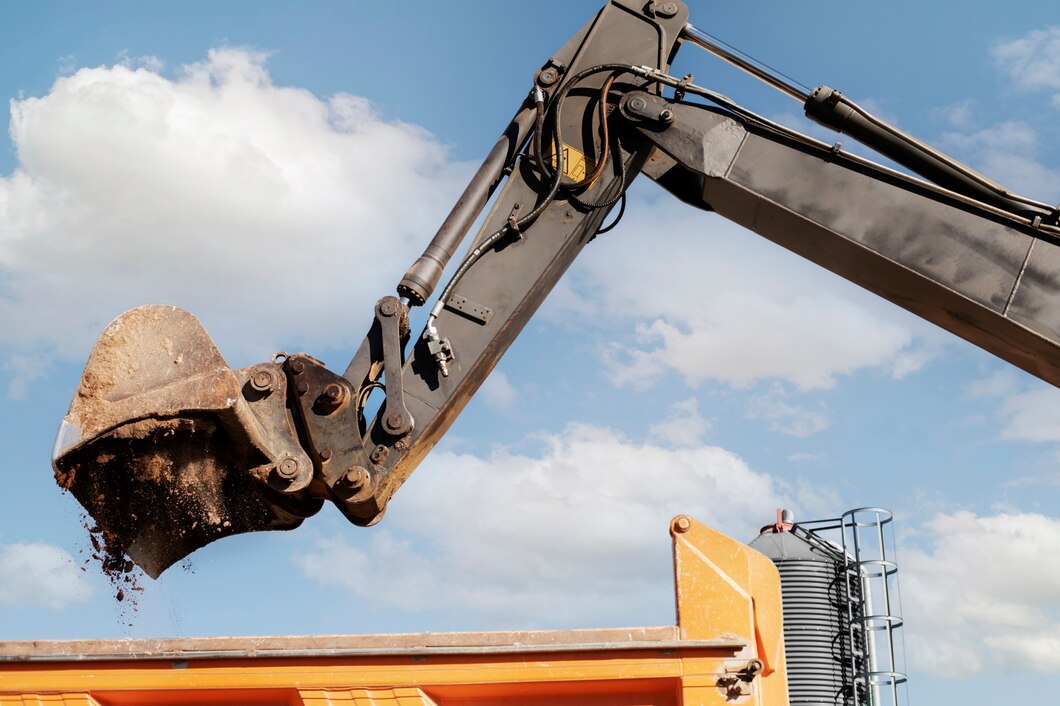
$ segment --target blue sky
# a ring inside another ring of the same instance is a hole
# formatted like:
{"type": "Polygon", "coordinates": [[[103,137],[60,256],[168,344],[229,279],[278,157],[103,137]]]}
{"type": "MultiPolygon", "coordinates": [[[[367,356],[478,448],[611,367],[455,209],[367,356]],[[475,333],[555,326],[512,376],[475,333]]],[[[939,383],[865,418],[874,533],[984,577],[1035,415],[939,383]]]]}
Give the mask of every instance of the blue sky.
{"type": "MultiPolygon", "coordinates": [[[[134,3],[40,3],[5,6],[0,15],[0,96],[11,101],[10,133],[0,144],[0,349],[4,506],[0,522],[0,639],[618,626],[672,622],[666,519],[684,511],[748,541],[782,503],[808,519],[871,503],[896,511],[913,703],[1014,701],[1055,687],[1060,669],[1060,467],[1060,397],[1054,389],[714,216],[691,211],[645,183],[635,184],[624,223],[587,250],[446,438],[399,494],[381,526],[355,529],[328,507],[296,532],[227,538],[146,586],[136,610],[120,604],[90,563],[76,503],[55,488],[48,464],[51,444],[95,337],[111,317],[142,302],[178,303],[198,314],[233,367],[266,360],[275,349],[304,350],[341,369],[368,323],[372,306],[415,258],[526,91],[533,71],[597,9],[597,3],[230,3],[141,7],[134,3]],[[290,266],[254,270],[241,254],[263,242],[290,266]]],[[[1018,191],[1060,202],[1060,24],[1050,3],[765,3],[691,4],[692,22],[811,86],[825,82],[1018,191]]],[[[798,118],[798,105],[688,47],[673,67],[755,110],[821,135],[798,118]]]]}

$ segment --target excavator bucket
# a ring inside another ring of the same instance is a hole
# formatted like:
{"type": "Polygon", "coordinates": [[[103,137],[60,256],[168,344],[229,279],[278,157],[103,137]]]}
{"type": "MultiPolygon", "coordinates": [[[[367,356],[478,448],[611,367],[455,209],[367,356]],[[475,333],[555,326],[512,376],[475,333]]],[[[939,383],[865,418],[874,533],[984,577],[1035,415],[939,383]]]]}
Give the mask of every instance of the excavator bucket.
{"type": "Polygon", "coordinates": [[[227,535],[271,529],[292,529],[320,509],[322,502],[305,492],[312,479],[312,464],[297,440],[286,407],[286,378],[279,363],[262,364],[234,371],[229,368],[200,322],[191,314],[176,307],[155,305],[136,308],[119,316],[104,331],[91,354],[69,411],[60,426],[52,456],[56,482],[74,495],[94,521],[93,542],[108,573],[131,570],[133,562],[153,578],[200,547],[227,535]]]}

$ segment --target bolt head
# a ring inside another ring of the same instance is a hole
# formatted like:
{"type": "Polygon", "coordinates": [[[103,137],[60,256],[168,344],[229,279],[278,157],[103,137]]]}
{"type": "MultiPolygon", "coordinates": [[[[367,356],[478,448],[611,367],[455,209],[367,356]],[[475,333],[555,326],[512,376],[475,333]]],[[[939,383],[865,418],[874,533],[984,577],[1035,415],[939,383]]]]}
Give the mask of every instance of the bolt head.
{"type": "Polygon", "coordinates": [[[308,391],[309,387],[308,383],[304,382],[299,382],[296,387],[297,391],[301,395],[305,395],[308,391]]]}
{"type": "Polygon", "coordinates": [[[348,470],[341,480],[342,484],[350,490],[356,492],[365,487],[369,482],[370,478],[368,472],[364,468],[357,466],[348,470]]]}
{"type": "Polygon", "coordinates": [[[264,392],[271,391],[275,383],[275,379],[271,371],[264,369],[260,369],[253,374],[250,379],[250,384],[253,389],[260,392],[264,392]]]}
{"type": "Polygon", "coordinates": [[[388,416],[386,420],[387,426],[390,429],[396,430],[402,427],[404,423],[403,415],[396,413],[388,416]]]}
{"type": "Polygon", "coordinates": [[[643,110],[646,106],[646,102],[640,98],[634,98],[629,101],[629,109],[636,111],[643,110]]]}
{"type": "Polygon", "coordinates": [[[667,2],[655,7],[655,13],[660,16],[666,18],[672,17],[677,14],[678,10],[677,4],[672,2],[667,2]]]}
{"type": "Polygon", "coordinates": [[[395,302],[388,300],[382,303],[380,307],[381,313],[386,316],[392,316],[396,313],[397,309],[395,302]]]}
{"type": "Polygon", "coordinates": [[[300,374],[305,371],[305,367],[304,362],[300,361],[294,361],[291,365],[292,371],[296,374],[300,374]]]}
{"type": "Polygon", "coordinates": [[[539,82],[544,85],[553,85],[558,79],[558,73],[555,68],[550,67],[543,70],[539,75],[539,82]]]}
{"type": "Polygon", "coordinates": [[[370,459],[375,463],[381,463],[386,457],[389,451],[384,445],[377,445],[370,454],[370,459]]]}
{"type": "Polygon", "coordinates": [[[322,460],[327,461],[332,457],[332,451],[328,448],[320,450],[319,455],[322,460]]]}
{"type": "Polygon", "coordinates": [[[338,382],[332,382],[325,385],[316,401],[316,405],[319,413],[331,414],[340,409],[345,402],[349,395],[348,389],[342,384],[338,382]]]}
{"type": "Polygon", "coordinates": [[[685,533],[691,528],[691,522],[689,518],[685,516],[681,516],[674,521],[673,528],[676,533],[685,533]]]}
{"type": "Polygon", "coordinates": [[[669,109],[665,109],[659,112],[659,118],[662,122],[667,123],[671,123],[675,120],[675,115],[673,111],[669,109]]]}
{"type": "Polygon", "coordinates": [[[276,467],[276,471],[279,476],[286,480],[292,480],[298,475],[301,464],[294,457],[286,457],[279,462],[276,467]]]}

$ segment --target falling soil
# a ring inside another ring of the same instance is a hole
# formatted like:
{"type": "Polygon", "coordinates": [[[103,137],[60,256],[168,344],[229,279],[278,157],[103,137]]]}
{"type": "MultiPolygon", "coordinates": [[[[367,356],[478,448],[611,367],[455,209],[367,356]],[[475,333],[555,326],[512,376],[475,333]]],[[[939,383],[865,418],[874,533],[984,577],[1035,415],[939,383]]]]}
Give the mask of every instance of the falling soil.
{"type": "Polygon", "coordinates": [[[135,613],[138,607],[138,594],[143,591],[141,580],[143,572],[137,569],[133,563],[123,555],[119,556],[108,550],[103,531],[87,515],[82,514],[81,523],[87,534],[90,546],[81,551],[82,560],[80,569],[83,573],[92,561],[98,564],[113,590],[116,601],[124,603],[123,612],[135,613]]]}
{"type": "Polygon", "coordinates": [[[139,566],[149,576],[156,579],[165,569],[215,539],[237,533],[269,529],[284,524],[260,495],[255,483],[245,474],[246,461],[235,458],[227,435],[213,418],[193,417],[150,419],[128,424],[65,457],[55,476],[58,484],[72,492],[95,522],[88,528],[94,556],[116,590],[115,598],[122,602],[136,586],[135,567],[139,566]]]}

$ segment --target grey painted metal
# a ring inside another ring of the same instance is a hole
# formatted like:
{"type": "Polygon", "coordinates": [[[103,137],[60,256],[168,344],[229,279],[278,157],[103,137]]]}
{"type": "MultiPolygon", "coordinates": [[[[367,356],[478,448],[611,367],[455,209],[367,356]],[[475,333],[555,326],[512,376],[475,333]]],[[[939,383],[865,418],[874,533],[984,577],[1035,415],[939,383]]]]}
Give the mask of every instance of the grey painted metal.
{"type": "Polygon", "coordinates": [[[789,685],[789,699],[792,706],[853,706],[864,702],[856,696],[851,650],[847,637],[848,616],[850,603],[847,593],[846,562],[837,547],[788,531],[767,530],[749,544],[776,563],[780,575],[783,607],[784,636],[789,685]]]}
{"type": "MultiPolygon", "coordinates": [[[[453,422],[562,275],[602,224],[612,207],[587,209],[561,194],[523,234],[506,238],[468,269],[453,292],[495,312],[487,325],[447,308],[440,309],[435,325],[443,337],[452,340],[454,358],[448,376],[441,376],[421,334],[401,372],[407,406],[416,424],[399,448],[377,418],[370,423],[365,435],[364,448],[389,447],[391,451],[375,468],[376,485],[372,497],[378,509],[358,522],[368,524],[379,520],[387,502],[453,422]]],[[[613,0],[576,36],[550,58],[545,67],[564,67],[552,91],[559,91],[566,78],[588,68],[611,63],[654,66],[666,71],[678,44],[681,32],[687,21],[687,9],[679,2],[672,17],[656,16],[637,0],[613,0]]],[[[561,118],[564,144],[591,160],[596,158],[594,143],[600,130],[596,99],[609,74],[605,72],[588,77],[566,100],[561,118]]],[[[514,209],[522,213],[534,208],[547,185],[543,185],[530,160],[520,159],[490,210],[479,233],[469,247],[473,248],[507,223],[514,209]]],[[[652,149],[649,142],[631,133],[613,153],[612,164],[621,159],[629,178],[621,179],[615,169],[608,167],[583,198],[605,203],[636,175],[652,149]]],[[[614,82],[613,90],[620,94],[653,86],[649,81],[628,73],[614,82]]]]}

